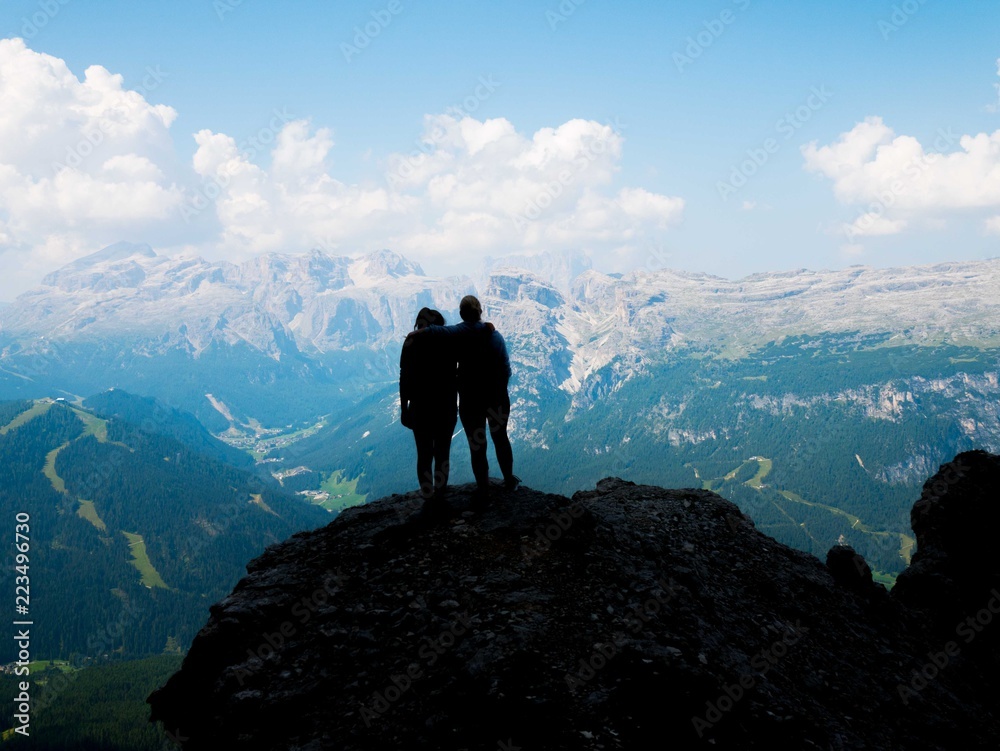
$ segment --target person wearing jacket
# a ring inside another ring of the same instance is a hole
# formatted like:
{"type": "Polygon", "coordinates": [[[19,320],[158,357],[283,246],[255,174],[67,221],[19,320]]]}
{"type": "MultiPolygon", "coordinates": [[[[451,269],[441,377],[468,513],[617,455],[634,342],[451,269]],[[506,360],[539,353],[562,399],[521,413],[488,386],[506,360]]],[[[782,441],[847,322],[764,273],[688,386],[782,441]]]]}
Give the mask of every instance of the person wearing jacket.
{"type": "Polygon", "coordinates": [[[487,447],[487,427],[506,488],[513,491],[521,481],[513,473],[513,453],[507,430],[510,411],[509,382],[512,374],[508,352],[502,334],[481,322],[483,308],[476,297],[470,295],[463,298],[460,304],[460,316],[464,322],[453,328],[465,327],[473,333],[466,334],[457,352],[458,371],[459,415],[469,445],[472,468],[482,500],[485,500],[489,489],[487,447]]]}
{"type": "MultiPolygon", "coordinates": [[[[447,490],[450,471],[450,447],[457,420],[457,383],[456,360],[451,344],[443,338],[409,336],[404,342],[400,357],[400,383],[401,423],[412,430],[417,452],[417,473],[421,496],[428,502],[441,501],[447,490]]],[[[445,320],[440,312],[424,307],[417,315],[414,330],[419,331],[431,326],[444,326],[445,320]]]]}

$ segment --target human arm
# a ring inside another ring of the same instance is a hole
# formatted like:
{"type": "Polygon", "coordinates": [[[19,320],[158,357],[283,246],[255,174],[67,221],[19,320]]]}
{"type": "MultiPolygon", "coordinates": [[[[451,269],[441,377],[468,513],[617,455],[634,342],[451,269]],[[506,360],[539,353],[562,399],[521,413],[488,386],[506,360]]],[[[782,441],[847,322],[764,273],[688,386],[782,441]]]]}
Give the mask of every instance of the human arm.
{"type": "Polygon", "coordinates": [[[508,351],[506,347],[505,341],[501,334],[494,330],[492,337],[492,343],[498,359],[498,363],[505,375],[504,384],[508,383],[512,375],[512,371],[508,351]]]}
{"type": "Polygon", "coordinates": [[[409,416],[409,403],[413,387],[413,373],[414,363],[413,351],[416,340],[407,339],[403,345],[400,356],[400,370],[399,385],[401,416],[401,424],[405,427],[411,427],[409,416]]]}
{"type": "MultiPolygon", "coordinates": [[[[476,330],[474,326],[462,323],[445,326],[432,325],[411,331],[407,334],[407,341],[413,341],[416,337],[439,336],[457,336],[466,335],[476,330]]],[[[488,329],[491,333],[497,330],[492,322],[483,322],[482,325],[488,329]]]]}

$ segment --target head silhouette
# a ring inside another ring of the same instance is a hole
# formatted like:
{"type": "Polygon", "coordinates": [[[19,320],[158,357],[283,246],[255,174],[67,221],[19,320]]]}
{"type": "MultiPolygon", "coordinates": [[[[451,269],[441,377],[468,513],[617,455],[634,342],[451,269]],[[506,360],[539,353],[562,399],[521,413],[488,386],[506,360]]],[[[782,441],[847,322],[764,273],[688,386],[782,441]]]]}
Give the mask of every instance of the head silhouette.
{"type": "Polygon", "coordinates": [[[467,295],[461,299],[459,310],[460,316],[464,322],[473,323],[480,321],[482,316],[482,307],[480,302],[475,296],[467,295]]]}
{"type": "Polygon", "coordinates": [[[425,307],[419,311],[415,322],[414,329],[419,330],[431,325],[445,325],[445,320],[442,314],[436,310],[425,307]]]}

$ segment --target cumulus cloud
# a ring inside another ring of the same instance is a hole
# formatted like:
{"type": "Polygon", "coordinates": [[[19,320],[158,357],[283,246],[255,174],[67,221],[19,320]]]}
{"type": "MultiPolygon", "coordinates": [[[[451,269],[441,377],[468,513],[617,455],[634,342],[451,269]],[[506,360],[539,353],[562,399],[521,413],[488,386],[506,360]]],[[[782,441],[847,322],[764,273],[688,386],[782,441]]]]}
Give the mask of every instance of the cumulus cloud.
{"type": "Polygon", "coordinates": [[[167,75],[155,69],[132,91],[121,77],[94,65],[79,79],[62,60],[30,50],[21,39],[0,40],[0,249],[5,265],[21,267],[25,279],[117,240],[149,241],[162,250],[181,249],[237,261],[267,251],[297,252],[316,247],[346,253],[390,246],[437,271],[473,271],[481,257],[550,250],[586,251],[613,266],[634,250],[654,243],[683,217],[684,200],[620,184],[619,171],[625,141],[613,126],[579,118],[526,135],[505,118],[478,120],[463,113],[428,115],[416,149],[378,159],[382,180],[357,185],[337,178],[332,158],[335,142],[333,130],[277,113],[268,130],[268,146],[239,144],[229,135],[202,129],[192,135],[197,149],[189,163],[179,162],[171,129],[178,114],[170,107],[148,101],[167,75]]]}
{"type": "MultiPolygon", "coordinates": [[[[142,92],[126,89],[122,78],[97,65],[87,68],[81,81],[60,59],[30,50],[21,39],[0,39],[0,247],[8,286],[37,277],[43,270],[135,232],[149,234],[153,228],[174,218],[182,197],[182,191],[167,175],[174,148],[169,130],[177,114],[171,107],[149,103],[142,92]]],[[[149,91],[165,80],[161,71],[149,70],[143,85],[149,91]]]]}
{"type": "Polygon", "coordinates": [[[349,252],[353,243],[365,243],[399,221],[408,212],[404,202],[384,188],[371,188],[347,185],[333,178],[326,169],[326,158],[333,143],[330,132],[324,129],[310,135],[308,121],[297,121],[285,123],[277,134],[270,171],[252,163],[246,153],[241,151],[232,137],[203,130],[194,136],[198,147],[193,158],[194,169],[205,182],[202,190],[189,197],[181,212],[188,219],[207,211],[218,221],[219,234],[210,244],[233,260],[270,251],[295,251],[318,247],[349,252]]]}
{"type": "Polygon", "coordinates": [[[849,226],[849,234],[855,237],[878,236],[884,236],[898,234],[906,228],[907,222],[901,219],[893,220],[874,212],[865,212],[849,226]]]}
{"type": "Polygon", "coordinates": [[[414,233],[396,238],[399,248],[427,257],[459,257],[466,254],[497,255],[517,251],[584,250],[614,266],[623,246],[636,247],[652,241],[683,218],[684,200],[631,187],[614,188],[625,139],[610,125],[576,118],[555,128],[542,128],[530,136],[519,133],[507,119],[478,121],[470,117],[428,116],[420,148],[409,154],[393,154],[386,162],[387,182],[395,191],[420,205],[421,225],[414,233]]]}
{"type": "Polygon", "coordinates": [[[332,132],[301,119],[285,123],[277,134],[269,170],[254,165],[229,136],[208,131],[198,132],[194,168],[212,189],[193,201],[187,212],[211,211],[220,223],[219,245],[231,258],[273,250],[319,246],[340,252],[375,246],[390,247],[437,268],[469,271],[478,258],[525,251],[584,250],[604,255],[613,266],[623,247],[647,242],[681,220],[685,201],[634,187],[614,187],[624,141],[610,125],[575,119],[555,128],[542,128],[528,138],[504,118],[483,120],[444,114],[425,117],[425,129],[412,153],[392,153],[382,160],[383,185],[349,185],[334,178],[328,159],[334,144],[332,132]]]}
{"type": "Polygon", "coordinates": [[[1000,129],[992,134],[958,135],[942,129],[930,143],[923,144],[914,137],[897,134],[878,117],[869,117],[828,145],[819,147],[815,141],[802,147],[806,168],[831,180],[835,197],[843,203],[860,209],[858,219],[842,227],[849,237],[897,234],[912,226],[943,228],[948,217],[957,212],[1000,207],[1000,129]]]}

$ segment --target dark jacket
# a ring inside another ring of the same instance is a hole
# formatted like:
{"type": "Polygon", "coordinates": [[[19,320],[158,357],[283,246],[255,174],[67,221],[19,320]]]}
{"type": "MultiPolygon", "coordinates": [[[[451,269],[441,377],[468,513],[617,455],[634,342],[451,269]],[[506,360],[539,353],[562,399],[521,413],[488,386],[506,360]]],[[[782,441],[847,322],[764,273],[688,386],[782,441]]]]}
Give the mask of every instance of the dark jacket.
{"type": "Polygon", "coordinates": [[[504,339],[497,331],[493,331],[483,322],[470,323],[464,322],[449,326],[431,326],[426,329],[430,334],[429,338],[445,342],[458,365],[457,388],[463,401],[499,402],[506,395],[511,372],[510,362],[504,339]]]}
{"type": "Polygon", "coordinates": [[[437,424],[454,423],[457,412],[457,380],[456,361],[453,348],[444,338],[428,336],[412,336],[405,339],[400,356],[400,400],[404,410],[409,410],[409,421],[419,427],[437,424]]]}

